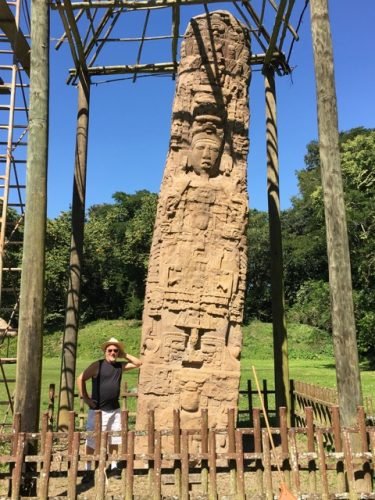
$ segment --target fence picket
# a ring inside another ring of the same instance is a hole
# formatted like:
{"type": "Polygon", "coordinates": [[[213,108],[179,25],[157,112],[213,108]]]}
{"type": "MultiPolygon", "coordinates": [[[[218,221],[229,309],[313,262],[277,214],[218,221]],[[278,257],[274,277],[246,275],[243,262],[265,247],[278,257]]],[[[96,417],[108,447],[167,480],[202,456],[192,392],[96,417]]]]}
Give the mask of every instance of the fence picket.
{"type": "Polygon", "coordinates": [[[289,459],[284,457],[288,457],[289,453],[288,439],[287,416],[285,406],[279,409],[280,430],[281,444],[282,454],[283,458],[281,461],[281,467],[283,471],[285,483],[290,487],[290,463],[289,459]]]}
{"type": "MultiPolygon", "coordinates": [[[[368,442],[368,437],[366,427],[366,415],[363,406],[358,407],[357,418],[359,432],[361,443],[361,450],[364,454],[369,451],[368,442]]],[[[365,493],[370,493],[372,488],[372,479],[371,466],[368,460],[364,459],[362,462],[362,466],[364,482],[365,493]]]]}
{"type": "Polygon", "coordinates": [[[126,473],[126,483],[125,496],[125,500],[132,500],[133,496],[133,492],[134,470],[134,440],[135,442],[134,435],[134,431],[129,431],[128,436],[127,464],[126,473]]]}
{"type": "MultiPolygon", "coordinates": [[[[207,409],[203,409],[201,413],[201,451],[203,456],[208,456],[208,414],[207,409]]],[[[201,472],[202,494],[208,494],[208,462],[207,458],[203,458],[202,463],[201,472]]]]}
{"type": "Polygon", "coordinates": [[[19,432],[17,436],[16,460],[14,468],[12,472],[12,492],[11,496],[12,500],[18,500],[20,497],[20,491],[21,481],[22,467],[24,459],[25,443],[25,433],[19,432]]]}
{"type": "Polygon", "coordinates": [[[329,496],[329,490],[327,473],[326,460],[324,450],[323,437],[323,433],[321,429],[317,429],[316,433],[317,439],[318,450],[319,462],[319,466],[321,475],[322,493],[322,500],[328,500],[329,496]]]}
{"type": "Polygon", "coordinates": [[[217,500],[217,489],[216,466],[216,432],[210,428],[209,433],[209,497],[208,495],[209,500],[217,500]]]}
{"type": "Polygon", "coordinates": [[[237,496],[238,500],[245,500],[245,493],[244,472],[243,449],[243,435],[240,429],[236,429],[235,434],[236,461],[237,473],[237,496]]]}
{"type": "Polygon", "coordinates": [[[272,472],[271,465],[270,445],[269,438],[267,431],[267,429],[262,429],[262,436],[263,456],[264,476],[264,480],[265,492],[267,500],[273,500],[272,472]]]}
{"type": "MultiPolygon", "coordinates": [[[[262,452],[262,440],[261,433],[260,410],[257,408],[253,410],[254,435],[254,452],[260,455],[262,452]]],[[[256,482],[257,488],[257,493],[262,496],[264,491],[263,484],[263,466],[261,458],[256,458],[255,463],[256,482]]]]}
{"type": "Polygon", "coordinates": [[[181,500],[189,500],[189,444],[188,435],[187,431],[183,428],[181,436],[181,500]]]}
{"type": "Polygon", "coordinates": [[[68,488],[68,498],[76,499],[77,490],[76,485],[77,487],[78,464],[79,460],[80,436],[80,432],[75,432],[73,438],[72,447],[72,451],[70,456],[68,474],[68,482],[67,480],[68,488]]]}
{"type": "MultiPolygon", "coordinates": [[[[310,407],[306,407],[305,411],[306,417],[306,423],[307,445],[307,452],[310,454],[315,454],[314,432],[313,415],[313,409],[310,407]]],[[[310,456],[308,460],[309,480],[309,493],[316,494],[317,490],[316,477],[316,463],[315,458],[310,458],[310,456]]]]}
{"type": "Polygon", "coordinates": [[[39,488],[38,497],[41,499],[48,499],[48,492],[50,472],[51,465],[52,449],[53,432],[48,432],[45,437],[43,454],[44,455],[43,460],[43,464],[42,469],[40,475],[39,488]]]}
{"type": "Polygon", "coordinates": [[[108,434],[107,430],[101,433],[100,449],[99,454],[99,460],[98,467],[96,471],[96,499],[100,499],[105,498],[106,482],[106,464],[107,452],[108,434]]]}
{"type": "MultiPolygon", "coordinates": [[[[178,456],[181,452],[181,435],[180,418],[180,414],[179,410],[173,410],[173,439],[174,453],[178,456]]],[[[181,459],[175,459],[174,464],[174,473],[176,491],[180,497],[182,495],[181,490],[181,459]]]]}

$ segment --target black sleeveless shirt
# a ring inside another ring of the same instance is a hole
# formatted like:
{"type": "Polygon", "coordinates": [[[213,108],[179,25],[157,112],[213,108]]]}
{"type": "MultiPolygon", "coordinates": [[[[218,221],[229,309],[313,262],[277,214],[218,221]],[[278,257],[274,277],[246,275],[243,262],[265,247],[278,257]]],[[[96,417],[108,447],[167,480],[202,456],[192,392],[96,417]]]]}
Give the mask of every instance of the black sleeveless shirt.
{"type": "Polygon", "coordinates": [[[96,404],[95,409],[107,411],[111,411],[120,408],[119,402],[121,378],[123,369],[121,362],[110,363],[105,360],[99,360],[99,369],[97,377],[92,378],[92,399],[96,404]]]}

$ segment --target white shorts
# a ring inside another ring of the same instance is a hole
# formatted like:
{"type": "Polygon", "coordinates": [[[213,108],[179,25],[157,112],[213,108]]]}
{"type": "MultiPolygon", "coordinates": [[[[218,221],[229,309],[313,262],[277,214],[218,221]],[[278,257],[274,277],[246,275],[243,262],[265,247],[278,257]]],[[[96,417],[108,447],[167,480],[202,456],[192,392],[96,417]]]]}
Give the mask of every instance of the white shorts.
{"type": "MultiPolygon", "coordinates": [[[[121,431],[121,410],[119,409],[109,411],[102,411],[102,431],[121,431]]],[[[95,410],[89,409],[88,414],[86,429],[88,431],[94,431],[95,423],[95,410]]],[[[112,444],[117,445],[121,443],[121,436],[113,436],[109,438],[109,443],[112,444]]],[[[86,445],[94,450],[95,447],[95,440],[92,436],[86,438],[86,445]]]]}

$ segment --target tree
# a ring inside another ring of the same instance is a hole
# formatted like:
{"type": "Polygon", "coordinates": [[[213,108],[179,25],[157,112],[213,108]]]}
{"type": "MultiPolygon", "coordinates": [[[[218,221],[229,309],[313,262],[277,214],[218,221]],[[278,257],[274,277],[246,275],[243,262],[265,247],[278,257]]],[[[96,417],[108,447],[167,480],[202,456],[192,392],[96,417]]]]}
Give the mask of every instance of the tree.
{"type": "Polygon", "coordinates": [[[62,212],[58,217],[47,221],[46,240],[45,286],[45,321],[48,328],[62,328],[64,321],[67,289],[68,283],[68,271],[70,248],[71,216],[71,212],[62,212]]]}
{"type": "Polygon", "coordinates": [[[272,317],[271,306],[271,290],[270,267],[270,253],[269,236],[268,213],[255,210],[250,210],[247,232],[248,256],[248,266],[247,289],[245,303],[245,322],[255,318],[265,321],[271,321],[272,317]]]}
{"type": "MultiPolygon", "coordinates": [[[[375,161],[375,130],[356,128],[340,134],[340,146],[350,251],[356,320],[357,320],[358,346],[362,354],[375,355],[375,334],[373,330],[375,303],[375,240],[373,236],[375,227],[375,176],[373,168],[375,161]]],[[[313,141],[308,145],[305,160],[306,168],[297,173],[301,195],[293,199],[293,207],[283,214],[284,234],[284,258],[286,278],[285,282],[288,301],[294,312],[303,306],[301,296],[306,297],[307,289],[312,286],[311,293],[324,282],[328,282],[325,243],[322,190],[320,180],[320,167],[317,143],[313,141]]],[[[325,317],[325,310],[321,310],[321,318],[325,317]]]]}
{"type": "Polygon", "coordinates": [[[89,210],[88,219],[86,226],[85,241],[86,254],[84,274],[83,295],[86,301],[82,307],[87,319],[102,317],[127,317],[140,318],[142,313],[149,253],[151,244],[153,228],[156,213],[157,195],[146,191],[140,191],[132,195],[119,192],[113,195],[115,204],[96,205],[89,210]]]}

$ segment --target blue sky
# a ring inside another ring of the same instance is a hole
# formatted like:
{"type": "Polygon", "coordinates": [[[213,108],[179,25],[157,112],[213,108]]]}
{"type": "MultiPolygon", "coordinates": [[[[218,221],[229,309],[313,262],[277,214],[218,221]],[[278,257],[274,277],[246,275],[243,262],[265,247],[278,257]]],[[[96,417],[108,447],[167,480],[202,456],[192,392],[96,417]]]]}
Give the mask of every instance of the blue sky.
{"type": "MultiPolygon", "coordinates": [[[[131,79],[92,85],[90,119],[87,187],[87,208],[93,204],[111,203],[114,191],[132,193],[143,188],[158,193],[168,148],[174,88],[174,81],[169,77],[140,78],[133,84],[131,79]]],[[[373,0],[357,0],[354,7],[351,0],[331,0],[329,4],[334,50],[336,83],[340,131],[360,126],[375,128],[374,84],[375,78],[374,60],[375,46],[373,31],[375,12],[373,0]]],[[[311,41],[309,11],[308,7],[300,33],[300,41],[295,43],[291,63],[294,70],[292,76],[276,77],[279,138],[281,207],[285,209],[290,206],[290,198],[298,193],[295,171],[303,168],[306,145],[317,136],[315,88],[311,41]]],[[[67,69],[73,66],[67,44],[57,52],[51,44],[51,85],[50,98],[51,106],[48,195],[48,217],[54,217],[70,207],[74,162],[75,123],[77,92],[75,87],[66,85],[67,69]]],[[[250,88],[250,151],[248,161],[248,187],[250,208],[267,210],[266,183],[264,84],[261,72],[253,72],[250,88]]],[[[126,51],[136,51],[138,47],[134,46],[119,54],[118,49],[104,53],[102,60],[107,64],[128,64],[126,51]]],[[[181,26],[184,32],[189,17],[204,11],[197,7],[184,15],[181,26]]],[[[53,34],[62,33],[56,11],[52,16],[53,34]]],[[[150,62],[157,56],[147,46],[141,62],[150,62]]],[[[161,17],[154,20],[156,28],[171,22],[161,17]]],[[[305,0],[297,0],[300,9],[305,0]]],[[[171,60],[168,56],[158,60],[171,60]]],[[[217,9],[223,8],[219,3],[217,9]]]]}

